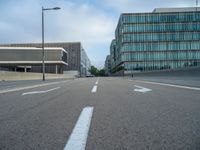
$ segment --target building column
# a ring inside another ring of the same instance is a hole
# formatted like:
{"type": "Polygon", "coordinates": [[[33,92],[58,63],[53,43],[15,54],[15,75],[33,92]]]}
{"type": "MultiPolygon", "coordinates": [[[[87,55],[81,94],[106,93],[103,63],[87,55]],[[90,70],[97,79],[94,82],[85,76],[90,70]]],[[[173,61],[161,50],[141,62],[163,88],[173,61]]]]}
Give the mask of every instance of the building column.
{"type": "Polygon", "coordinates": [[[24,69],[24,72],[27,72],[27,67],[25,65],[24,69]]]}
{"type": "Polygon", "coordinates": [[[55,68],[56,70],[56,74],[58,74],[58,66],[56,64],[55,68]]]}

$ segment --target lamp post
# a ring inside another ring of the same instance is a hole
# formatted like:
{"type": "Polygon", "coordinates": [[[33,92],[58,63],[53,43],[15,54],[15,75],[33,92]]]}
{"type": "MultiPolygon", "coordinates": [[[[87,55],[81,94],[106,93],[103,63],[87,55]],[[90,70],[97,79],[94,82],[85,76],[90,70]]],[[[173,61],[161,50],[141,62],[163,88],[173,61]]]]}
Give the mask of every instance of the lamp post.
{"type": "Polygon", "coordinates": [[[45,81],[45,58],[44,43],[44,11],[51,10],[57,10],[62,9],[60,7],[48,8],[43,8],[42,6],[42,67],[43,77],[43,81],[45,81]]]}

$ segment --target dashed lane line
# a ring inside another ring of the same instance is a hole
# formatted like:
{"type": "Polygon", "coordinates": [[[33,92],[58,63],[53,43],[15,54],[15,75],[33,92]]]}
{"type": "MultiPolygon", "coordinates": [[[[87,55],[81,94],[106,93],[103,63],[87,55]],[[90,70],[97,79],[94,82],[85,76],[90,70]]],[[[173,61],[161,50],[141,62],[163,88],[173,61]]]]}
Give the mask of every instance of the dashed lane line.
{"type": "Polygon", "coordinates": [[[97,85],[94,85],[91,91],[91,93],[96,93],[97,91],[97,85]]]}
{"type": "Polygon", "coordinates": [[[99,81],[99,77],[95,83],[97,85],[99,81]]]}
{"type": "Polygon", "coordinates": [[[96,93],[97,91],[98,84],[99,82],[99,77],[96,82],[95,83],[95,84],[92,89],[91,92],[92,93],[96,93]]]}
{"type": "Polygon", "coordinates": [[[85,150],[88,134],[91,122],[93,111],[93,107],[85,107],[82,111],[76,124],[73,130],[65,147],[64,146],[64,150],[85,150]]]}

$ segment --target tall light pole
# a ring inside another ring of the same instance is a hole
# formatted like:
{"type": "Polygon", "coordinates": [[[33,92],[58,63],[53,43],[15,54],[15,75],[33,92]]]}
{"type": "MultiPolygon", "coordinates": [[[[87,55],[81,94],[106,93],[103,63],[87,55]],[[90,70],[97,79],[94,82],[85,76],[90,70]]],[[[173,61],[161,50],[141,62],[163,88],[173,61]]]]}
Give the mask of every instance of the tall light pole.
{"type": "Polygon", "coordinates": [[[48,8],[43,8],[42,6],[42,67],[43,77],[43,81],[45,81],[45,58],[44,43],[44,11],[49,10],[57,10],[62,9],[60,7],[48,8]]]}

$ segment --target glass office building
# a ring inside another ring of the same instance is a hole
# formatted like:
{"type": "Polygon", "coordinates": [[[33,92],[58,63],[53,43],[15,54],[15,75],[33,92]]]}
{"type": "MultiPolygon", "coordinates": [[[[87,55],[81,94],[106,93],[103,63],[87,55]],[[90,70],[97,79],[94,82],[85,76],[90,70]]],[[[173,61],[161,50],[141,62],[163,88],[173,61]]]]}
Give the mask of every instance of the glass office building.
{"type": "Polygon", "coordinates": [[[151,13],[125,13],[121,14],[115,33],[115,46],[116,50],[113,50],[113,40],[111,46],[111,56],[115,61],[115,66],[112,65],[112,68],[121,68],[127,71],[138,70],[145,71],[154,70],[169,69],[173,69],[192,66],[200,66],[200,8],[169,8],[165,9],[156,9],[151,13]]]}

